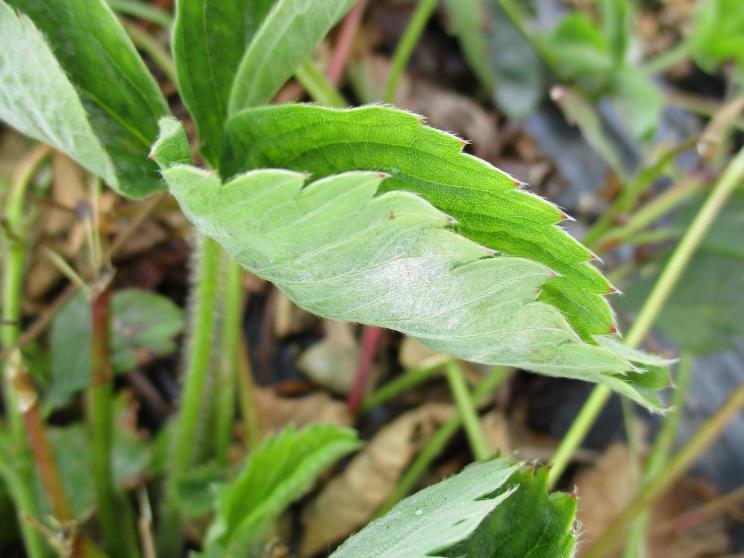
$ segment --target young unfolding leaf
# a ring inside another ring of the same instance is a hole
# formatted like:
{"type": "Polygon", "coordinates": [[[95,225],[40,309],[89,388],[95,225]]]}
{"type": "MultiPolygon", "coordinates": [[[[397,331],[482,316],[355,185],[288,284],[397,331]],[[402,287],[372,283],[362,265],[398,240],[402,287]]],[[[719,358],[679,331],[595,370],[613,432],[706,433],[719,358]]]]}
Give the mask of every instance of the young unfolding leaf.
{"type": "Polygon", "coordinates": [[[116,184],[116,174],[109,156],[103,148],[90,125],[88,118],[76,91],[64,73],[41,33],[27,17],[17,14],[4,1],[0,0],[0,35],[3,39],[3,46],[0,50],[0,118],[26,135],[50,145],[68,155],[90,171],[102,177],[111,184],[116,184]]]}
{"type": "Polygon", "coordinates": [[[541,299],[559,308],[577,332],[588,342],[593,335],[615,331],[614,315],[602,295],[612,292],[612,287],[590,262],[593,254],[556,225],[567,217],[554,205],[522,189],[518,181],[487,163],[462,152],[464,142],[454,136],[425,126],[419,117],[401,110],[383,107],[366,107],[354,109],[332,109],[309,105],[285,105],[247,110],[230,120],[227,127],[228,141],[224,163],[225,177],[249,169],[266,167],[289,168],[319,177],[348,170],[376,170],[390,174],[382,190],[405,190],[419,194],[457,221],[457,229],[465,236],[487,247],[515,256],[522,256],[546,265],[559,274],[542,286],[541,299]]]}
{"type": "Polygon", "coordinates": [[[235,77],[229,99],[229,114],[234,114],[242,109],[267,103],[302,62],[310,56],[315,47],[331,28],[354,4],[356,0],[277,0],[273,8],[266,16],[257,30],[242,58],[235,77]]]}
{"type": "MultiPolygon", "coordinates": [[[[9,0],[10,4],[30,17],[49,43],[62,68],[77,91],[87,112],[91,126],[107,153],[115,169],[116,176],[93,170],[122,194],[132,197],[142,197],[163,186],[156,165],[146,157],[158,133],[158,119],[170,111],[156,83],[105,0],[9,0]]],[[[62,105],[51,101],[59,94],[53,82],[46,82],[45,66],[37,67],[37,39],[32,44],[19,38],[3,48],[9,48],[16,64],[26,66],[25,77],[35,72],[36,86],[27,93],[39,99],[36,112],[24,111],[23,116],[43,123],[62,121],[70,117],[62,105]]],[[[65,152],[90,169],[87,159],[75,157],[78,153],[65,152]]]]}
{"type": "Polygon", "coordinates": [[[448,229],[453,220],[413,193],[397,191],[376,195],[387,175],[369,172],[351,172],[325,178],[303,188],[305,176],[285,170],[261,170],[242,175],[223,185],[217,176],[191,166],[174,165],[163,172],[171,191],[199,232],[216,240],[242,266],[277,285],[300,306],[326,318],[388,327],[419,338],[430,347],[470,361],[511,365],[551,375],[575,378],[602,383],[645,405],[659,407],[654,395],[639,391],[624,375],[635,367],[611,350],[581,341],[556,307],[537,300],[541,286],[555,274],[545,265],[522,257],[494,256],[492,251],[448,229]]]}
{"type": "Polygon", "coordinates": [[[180,95],[196,122],[201,140],[201,149],[207,159],[215,166],[221,150],[224,123],[226,119],[229,96],[236,72],[247,46],[273,4],[275,0],[179,0],[176,4],[176,16],[173,35],[173,50],[180,95]]]}
{"type": "Polygon", "coordinates": [[[546,471],[533,472],[509,459],[500,458],[469,466],[457,475],[423,490],[404,500],[386,515],[372,523],[348,540],[332,554],[330,558],[417,558],[438,557],[521,558],[527,556],[535,558],[559,558],[571,556],[575,542],[573,523],[576,507],[576,501],[566,494],[547,495],[546,471]]]}
{"type": "Polygon", "coordinates": [[[250,456],[236,479],[218,490],[217,514],[207,534],[204,555],[213,558],[221,557],[246,556],[248,550],[259,543],[266,527],[280,515],[289,504],[303,496],[313,485],[317,477],[340,458],[356,449],[360,445],[355,431],[333,425],[316,425],[298,431],[290,427],[263,442],[250,456]]]}
{"type": "Polygon", "coordinates": [[[301,63],[310,56],[316,45],[353,4],[353,0],[178,0],[176,7],[173,47],[180,92],[198,127],[203,153],[213,166],[217,166],[222,145],[224,124],[229,114],[246,107],[267,103],[301,63]]]}

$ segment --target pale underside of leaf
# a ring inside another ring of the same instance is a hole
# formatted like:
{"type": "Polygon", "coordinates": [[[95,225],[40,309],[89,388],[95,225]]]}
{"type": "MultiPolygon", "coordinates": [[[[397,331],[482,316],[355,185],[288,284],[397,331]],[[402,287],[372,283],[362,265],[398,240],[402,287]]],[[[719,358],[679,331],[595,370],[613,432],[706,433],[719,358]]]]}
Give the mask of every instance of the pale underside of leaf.
{"type": "Polygon", "coordinates": [[[582,338],[592,343],[592,336],[606,334],[615,330],[614,314],[603,296],[613,291],[611,285],[590,262],[593,254],[556,225],[567,217],[554,205],[522,189],[519,182],[485,162],[462,152],[465,141],[424,125],[421,118],[401,110],[377,106],[348,109],[333,109],[310,105],[282,105],[245,110],[231,119],[226,127],[227,141],[223,164],[226,176],[256,168],[288,168],[320,177],[349,170],[374,170],[388,173],[392,177],[383,184],[383,190],[404,190],[420,194],[435,206],[456,219],[458,231],[475,242],[513,256],[522,256],[542,263],[560,274],[543,285],[541,298],[560,309],[582,338]]]}
{"type": "Polygon", "coordinates": [[[639,392],[623,375],[636,367],[613,351],[580,340],[558,309],[537,299],[542,285],[555,274],[548,267],[525,258],[498,255],[449,229],[452,219],[415,194],[395,190],[377,195],[386,174],[354,171],[319,180],[304,188],[305,175],[283,170],[252,171],[223,185],[216,175],[190,166],[176,165],[164,171],[166,180],[185,213],[201,233],[216,239],[239,264],[276,285],[300,306],[323,317],[387,327],[416,337],[432,348],[471,361],[515,366],[549,375],[599,382],[645,405],[657,408],[658,402],[652,395],[639,392]]]}
{"type": "Polygon", "coordinates": [[[0,50],[0,118],[26,135],[48,144],[79,162],[83,166],[115,186],[117,181],[112,162],[95,135],[77,93],[63,71],[41,33],[25,15],[18,15],[4,2],[0,0],[0,35],[3,39],[3,46],[0,50]]]}

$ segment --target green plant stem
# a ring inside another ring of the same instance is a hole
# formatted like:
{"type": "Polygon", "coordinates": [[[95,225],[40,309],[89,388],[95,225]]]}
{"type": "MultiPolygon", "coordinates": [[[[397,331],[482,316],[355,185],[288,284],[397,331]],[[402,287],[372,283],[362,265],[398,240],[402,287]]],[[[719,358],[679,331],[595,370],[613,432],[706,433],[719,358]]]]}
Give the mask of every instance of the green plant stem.
{"type": "Polygon", "coordinates": [[[163,10],[147,2],[136,0],[107,0],[112,9],[120,13],[138,18],[161,26],[165,28],[170,28],[173,22],[171,15],[163,10]]]}
{"type": "Polygon", "coordinates": [[[170,55],[166,49],[145,30],[138,26],[126,21],[122,21],[123,25],[133,44],[147,54],[158,67],[173,84],[177,83],[176,67],[170,55]]]}
{"type": "Polygon", "coordinates": [[[697,178],[692,175],[684,178],[676,185],[668,189],[636,211],[624,225],[614,228],[598,239],[595,244],[599,251],[604,251],[630,239],[639,232],[689,199],[702,191],[702,186],[697,178]]]}
{"type": "MultiPolygon", "coordinates": [[[[463,424],[461,413],[457,410],[433,435],[398,482],[386,501],[376,513],[376,517],[382,515],[388,511],[411,492],[421,477],[429,468],[435,459],[441,454],[463,424]]],[[[481,404],[486,397],[490,393],[500,385],[510,376],[512,369],[505,367],[495,367],[473,391],[472,397],[476,405],[481,404]]]]}
{"type": "MultiPolygon", "coordinates": [[[[24,204],[26,191],[33,176],[50,152],[48,147],[39,145],[35,148],[21,161],[12,181],[4,209],[5,241],[5,250],[3,266],[2,315],[3,322],[0,326],[2,347],[7,351],[15,345],[21,335],[21,307],[27,246],[24,204]]],[[[11,361],[4,364],[3,392],[5,407],[13,448],[14,465],[7,468],[12,469],[13,485],[8,482],[18,516],[18,521],[27,555],[31,558],[43,558],[46,554],[45,545],[40,535],[25,518],[39,518],[34,492],[33,473],[23,420],[11,383],[11,361]]]]}
{"type": "Polygon", "coordinates": [[[383,97],[384,102],[394,104],[398,82],[423,31],[437,4],[437,0],[420,0],[405,30],[398,46],[395,51],[387,81],[385,87],[383,97]]]}
{"type": "Polygon", "coordinates": [[[630,210],[639,198],[650,186],[657,177],[662,173],[678,154],[694,147],[697,140],[693,139],[665,151],[654,163],[638,172],[626,187],[583,238],[583,243],[592,248],[598,245],[600,240],[605,236],[612,227],[615,220],[621,214],[630,210]]]}
{"type": "Polygon", "coordinates": [[[490,454],[487,442],[481,426],[475,404],[466,384],[462,369],[456,361],[450,361],[446,366],[446,375],[451,392],[457,408],[462,419],[465,431],[467,437],[473,454],[476,460],[482,461],[488,458],[490,454]]]}
{"type": "MultiPolygon", "coordinates": [[[[647,461],[646,467],[642,481],[644,485],[653,482],[655,478],[664,473],[664,468],[668,461],[670,450],[677,437],[679,424],[694,366],[695,356],[688,352],[684,352],[678,365],[676,379],[676,389],[673,394],[672,407],[665,417],[661,427],[656,437],[647,461]]],[[[644,510],[635,520],[629,531],[623,557],[630,558],[646,555],[644,548],[650,515],[649,510],[644,510]]]]}
{"type": "Polygon", "coordinates": [[[222,317],[219,379],[216,386],[217,392],[217,462],[224,466],[228,466],[228,456],[232,434],[233,421],[235,417],[236,403],[236,389],[239,371],[239,340],[241,332],[243,307],[242,292],[242,281],[243,277],[242,268],[223,252],[224,278],[224,285],[222,295],[222,317]]]}
{"type": "Polygon", "coordinates": [[[170,459],[170,467],[162,513],[160,536],[160,555],[164,558],[174,558],[181,555],[181,521],[175,491],[176,482],[188,469],[195,457],[200,419],[203,413],[202,403],[207,385],[214,335],[220,251],[219,245],[212,239],[200,236],[194,255],[195,273],[191,316],[189,322],[189,334],[186,352],[186,365],[181,403],[174,429],[173,453],[170,459]]]}
{"type": "Polygon", "coordinates": [[[253,380],[253,374],[245,339],[241,337],[238,343],[238,376],[240,389],[239,394],[240,410],[244,428],[245,444],[247,450],[253,450],[260,442],[262,433],[260,419],[255,397],[255,386],[253,380]]]}
{"type": "MultiPolygon", "coordinates": [[[[632,347],[638,346],[653,324],[689,261],[732,191],[739,185],[744,177],[744,149],[741,149],[732,159],[674,251],[666,266],[644,304],[626,338],[626,343],[632,347]]],[[[610,391],[605,386],[596,386],[561,442],[551,461],[552,467],[549,474],[549,486],[554,486],[568,464],[575,451],[581,443],[603,408],[610,396],[610,391]]]]}
{"type": "Polygon", "coordinates": [[[111,299],[113,292],[111,286],[111,275],[99,277],[99,283],[94,289],[94,297],[91,303],[91,382],[86,394],[86,416],[88,424],[91,448],[92,477],[96,498],[98,521],[105,539],[108,551],[114,556],[133,558],[139,556],[136,533],[132,521],[131,513],[123,496],[115,487],[113,478],[112,445],[114,431],[113,402],[113,374],[111,362],[111,299]]]}
{"type": "Polygon", "coordinates": [[[645,73],[651,75],[662,72],[679,63],[690,56],[693,46],[691,40],[682,40],[673,47],[665,50],[657,56],[646,61],[642,64],[640,69],[645,73]]]}
{"type": "Polygon", "coordinates": [[[361,404],[359,411],[360,415],[365,415],[375,408],[393,399],[402,393],[426,381],[438,373],[444,365],[451,360],[449,357],[434,357],[433,361],[418,368],[406,371],[384,385],[366,397],[361,404]]]}
{"type": "Polygon", "coordinates": [[[742,383],[682,448],[679,452],[670,459],[663,468],[662,474],[657,475],[652,483],[646,484],[613,522],[611,526],[582,554],[582,558],[601,558],[609,555],[619,544],[628,524],[679,480],[697,458],[721,433],[729,422],[744,406],[744,383],[742,383]]]}
{"type": "Polygon", "coordinates": [[[318,68],[312,60],[308,58],[295,72],[295,76],[299,82],[311,97],[317,102],[327,106],[336,107],[345,107],[349,105],[347,101],[330,82],[326,77],[318,68]]]}

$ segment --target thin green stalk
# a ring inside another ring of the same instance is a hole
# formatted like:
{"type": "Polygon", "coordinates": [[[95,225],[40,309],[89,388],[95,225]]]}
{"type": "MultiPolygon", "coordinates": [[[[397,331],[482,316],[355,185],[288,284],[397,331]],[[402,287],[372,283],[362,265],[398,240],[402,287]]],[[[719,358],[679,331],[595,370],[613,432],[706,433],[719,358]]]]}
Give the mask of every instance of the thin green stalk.
{"type": "Polygon", "coordinates": [[[161,26],[165,28],[170,28],[173,22],[172,16],[163,10],[143,1],[137,0],[107,0],[112,9],[117,12],[127,15],[142,19],[161,26]]]}
{"type": "Polygon", "coordinates": [[[702,187],[699,181],[694,176],[686,177],[675,186],[668,189],[636,211],[624,225],[615,228],[597,240],[595,244],[600,251],[626,241],[627,241],[639,232],[689,199],[702,191],[702,187]]]}
{"type": "Polygon", "coordinates": [[[238,342],[238,370],[239,398],[241,416],[244,428],[245,444],[246,449],[250,451],[260,443],[262,430],[260,422],[260,418],[256,404],[255,393],[255,388],[252,369],[245,339],[241,337],[238,342]]]}
{"type": "MultiPolygon", "coordinates": [[[[649,455],[643,479],[644,484],[652,483],[659,475],[664,474],[664,468],[668,461],[670,451],[677,437],[679,424],[694,366],[695,359],[694,355],[688,352],[683,352],[677,369],[676,380],[676,389],[673,394],[672,407],[665,417],[662,425],[655,439],[654,444],[649,455]]],[[[629,531],[623,557],[628,558],[647,555],[644,548],[650,513],[646,509],[634,522],[629,531]]]]}
{"type": "MultiPolygon", "coordinates": [[[[12,182],[4,207],[5,249],[3,266],[2,321],[0,328],[2,346],[6,351],[15,345],[21,334],[21,307],[27,246],[24,204],[26,191],[34,174],[50,152],[48,147],[40,145],[33,149],[20,164],[12,182]]],[[[11,385],[11,362],[6,362],[4,367],[3,392],[6,413],[13,447],[16,483],[10,490],[13,497],[26,552],[30,558],[43,558],[46,554],[45,546],[40,534],[27,522],[26,517],[39,518],[34,492],[33,471],[22,416],[11,385]]]]}
{"type": "Polygon", "coordinates": [[[359,414],[364,415],[368,413],[372,410],[398,396],[402,393],[426,381],[438,373],[445,364],[451,359],[448,357],[435,357],[434,361],[415,369],[409,370],[399,375],[394,379],[379,388],[365,398],[360,407],[359,414]]]}
{"type": "Polygon", "coordinates": [[[177,83],[176,67],[171,56],[167,50],[145,30],[136,25],[124,20],[122,23],[133,44],[147,54],[158,67],[172,83],[177,83]]]}
{"type": "MultiPolygon", "coordinates": [[[[377,516],[383,515],[402,499],[406,497],[413,489],[421,477],[430,467],[433,462],[443,451],[463,424],[461,413],[457,410],[437,431],[429,440],[398,482],[386,501],[376,513],[377,516]]],[[[486,397],[490,393],[500,385],[510,376],[512,369],[505,367],[495,367],[473,391],[472,397],[476,405],[481,404],[486,397]]]]}
{"type": "Polygon", "coordinates": [[[694,462],[697,458],[722,432],[732,418],[744,408],[744,383],[741,383],[731,395],[682,448],[679,452],[670,459],[663,468],[662,474],[658,474],[652,482],[644,486],[613,522],[611,526],[582,554],[582,558],[600,558],[610,555],[620,543],[627,525],[675,484],[694,462]]]}
{"type": "Polygon", "coordinates": [[[638,199],[650,186],[654,181],[680,153],[694,147],[696,140],[692,139],[670,149],[665,152],[651,165],[644,168],[635,176],[594,225],[586,234],[583,239],[585,245],[594,248],[612,227],[614,220],[621,214],[630,210],[638,199]]]}
{"type": "Polygon", "coordinates": [[[242,268],[223,252],[224,278],[224,284],[221,303],[222,307],[222,313],[220,359],[220,367],[219,378],[216,386],[217,392],[217,452],[217,462],[223,465],[228,465],[228,456],[232,434],[232,429],[236,407],[236,390],[239,371],[239,338],[241,333],[243,304],[242,287],[243,274],[242,268]]]}
{"type": "MultiPolygon", "coordinates": [[[[734,156],[676,248],[637,317],[626,338],[626,343],[632,347],[637,347],[650,329],[689,261],[732,191],[744,180],[744,147],[734,156]]],[[[596,386],[561,442],[551,461],[552,467],[549,474],[549,485],[552,487],[564,471],[575,451],[581,443],[603,408],[610,395],[610,391],[605,386],[596,386]]]]}
{"type": "Polygon", "coordinates": [[[446,375],[451,392],[456,406],[463,421],[464,429],[474,456],[476,460],[481,461],[487,459],[490,455],[487,442],[481,426],[475,404],[467,387],[462,369],[456,361],[450,361],[446,366],[446,375]]]}
{"type": "Polygon", "coordinates": [[[86,394],[86,418],[88,423],[91,452],[92,478],[96,497],[98,521],[105,540],[108,551],[114,556],[133,558],[139,556],[136,533],[132,521],[131,513],[123,496],[115,487],[113,477],[112,444],[114,430],[113,403],[113,374],[111,362],[111,346],[110,335],[112,290],[109,277],[101,277],[91,304],[91,382],[86,394]]]}
{"type": "Polygon", "coordinates": [[[347,101],[328,80],[311,59],[307,59],[295,72],[295,76],[299,82],[311,97],[317,102],[327,106],[336,107],[345,107],[349,105],[347,101]]]}
{"type": "Polygon", "coordinates": [[[394,55],[384,91],[383,101],[387,103],[395,103],[396,93],[398,82],[423,31],[437,4],[437,0],[420,0],[406,28],[394,55]]]}
{"type": "Polygon", "coordinates": [[[685,39],[676,44],[674,47],[665,50],[657,56],[643,63],[640,68],[645,73],[651,75],[662,72],[686,59],[690,57],[693,45],[691,40],[685,39]]]}
{"type": "Polygon", "coordinates": [[[189,323],[189,336],[186,351],[186,366],[180,407],[174,428],[173,452],[169,460],[170,468],[166,484],[166,490],[160,532],[160,555],[164,558],[174,558],[181,555],[181,517],[175,493],[176,482],[189,468],[196,454],[198,431],[203,408],[202,399],[206,392],[214,335],[220,248],[214,240],[200,235],[194,257],[196,265],[192,303],[193,309],[189,323]]]}

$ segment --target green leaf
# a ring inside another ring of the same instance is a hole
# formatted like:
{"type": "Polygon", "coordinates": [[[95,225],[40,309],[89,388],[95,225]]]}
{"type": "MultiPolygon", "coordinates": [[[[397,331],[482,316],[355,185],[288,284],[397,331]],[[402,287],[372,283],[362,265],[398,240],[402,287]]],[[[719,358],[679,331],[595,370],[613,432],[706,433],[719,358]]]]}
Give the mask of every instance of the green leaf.
{"type": "Polygon", "coordinates": [[[222,146],[224,123],[227,117],[229,96],[237,70],[247,46],[274,3],[274,0],[179,0],[176,4],[176,17],[173,35],[173,50],[180,94],[196,123],[201,141],[201,150],[212,165],[216,166],[222,146]]]}
{"type": "Polygon", "coordinates": [[[576,506],[575,500],[564,494],[547,495],[547,471],[532,472],[506,457],[470,465],[457,475],[421,491],[402,501],[387,514],[355,534],[332,554],[330,558],[425,558],[429,557],[516,558],[557,558],[570,556],[576,541],[572,527],[576,506]]]}
{"type": "Polygon", "coordinates": [[[236,479],[219,490],[217,515],[207,534],[206,541],[206,555],[227,557],[245,555],[247,550],[258,543],[267,526],[273,521],[292,503],[310,490],[318,476],[339,459],[359,447],[359,441],[353,430],[331,425],[314,425],[298,431],[291,427],[264,441],[249,457],[236,479]]]}
{"type": "Polygon", "coordinates": [[[288,168],[320,177],[349,170],[376,170],[390,174],[382,190],[404,190],[417,193],[458,222],[457,230],[472,240],[497,251],[538,261],[560,274],[542,286],[541,299],[559,308],[580,335],[590,343],[592,335],[607,333],[615,329],[614,314],[602,295],[612,292],[610,284],[589,262],[593,254],[556,225],[567,217],[560,209],[523,189],[521,183],[487,163],[462,152],[464,141],[424,125],[421,117],[396,109],[375,106],[352,109],[334,109],[308,105],[284,105],[247,110],[231,119],[227,125],[228,143],[223,167],[227,176],[253,168],[288,168]]]}
{"type": "Polygon", "coordinates": [[[489,91],[493,91],[496,85],[496,80],[490,69],[486,58],[487,48],[486,35],[487,27],[485,19],[485,8],[480,0],[445,0],[445,4],[451,23],[452,31],[456,36],[468,64],[481,82],[489,91]]]}
{"type": "MultiPolygon", "coordinates": [[[[116,178],[98,172],[111,186],[124,195],[137,198],[145,196],[163,186],[155,163],[147,158],[150,146],[158,134],[158,120],[170,111],[157,85],[114,14],[104,0],[10,0],[10,4],[29,16],[45,36],[66,74],[77,90],[87,112],[92,128],[105,148],[116,170],[116,178]]],[[[36,118],[56,120],[67,116],[57,104],[46,103],[36,118]]],[[[45,76],[42,69],[36,68],[33,56],[34,50],[22,42],[18,45],[30,68],[40,73],[42,83],[45,76]]],[[[42,98],[53,98],[58,93],[48,84],[32,93],[42,98]]]]}
{"type": "Polygon", "coordinates": [[[713,72],[720,64],[733,60],[738,66],[740,74],[744,71],[744,3],[738,0],[708,0],[703,2],[698,2],[691,39],[693,47],[693,53],[696,63],[709,72],[713,72]]]}
{"type": "MultiPolygon", "coordinates": [[[[698,250],[662,309],[654,327],[672,341],[696,354],[707,354],[724,351],[731,348],[735,339],[744,337],[744,298],[741,294],[744,290],[744,247],[739,239],[744,238],[744,191],[738,189],[731,196],[704,238],[698,250]]],[[[631,313],[638,311],[668,258],[664,257],[653,262],[644,269],[639,279],[629,286],[621,302],[621,307],[631,313]]],[[[672,229],[681,238],[698,211],[702,202],[702,198],[690,205],[675,218],[672,229]]]]}
{"type": "MultiPolygon", "coordinates": [[[[90,437],[85,425],[79,423],[70,426],[49,428],[48,433],[60,473],[75,516],[79,519],[87,518],[95,506],[95,494],[93,480],[90,473],[91,467],[90,437]]],[[[125,393],[115,398],[114,411],[118,423],[114,429],[112,441],[113,478],[115,486],[124,488],[140,480],[146,472],[152,457],[151,447],[147,443],[137,432],[130,428],[124,415],[129,412],[127,407],[130,403],[125,393]]],[[[39,493],[43,494],[43,488],[39,485],[39,493]]]]}
{"type": "Polygon", "coordinates": [[[116,175],[110,159],[92,129],[77,93],[60,66],[42,35],[27,17],[15,13],[4,1],[0,0],[0,34],[3,38],[3,47],[0,51],[0,118],[24,134],[50,145],[74,159],[87,169],[112,184],[116,184],[116,175]]]}
{"type": "Polygon", "coordinates": [[[612,351],[581,341],[555,306],[536,300],[542,285],[555,274],[545,266],[525,258],[499,255],[447,229],[453,220],[413,193],[395,190],[376,196],[386,174],[367,172],[350,172],[321,179],[304,188],[304,175],[284,170],[263,170],[246,173],[223,185],[217,176],[191,166],[175,166],[163,171],[169,188],[199,232],[216,240],[241,266],[274,283],[300,306],[323,317],[391,328],[419,338],[429,347],[464,359],[483,363],[511,365],[552,375],[600,382],[644,404],[658,409],[659,403],[653,396],[641,395],[623,374],[635,367],[612,351]]]}
{"type": "MultiPolygon", "coordinates": [[[[175,350],[175,338],[183,329],[183,311],[167,298],[157,294],[132,289],[118,291],[113,295],[111,332],[112,350],[112,365],[115,372],[122,373],[136,368],[140,350],[156,356],[167,355],[175,350]]],[[[90,352],[91,334],[90,303],[81,292],[66,304],[54,319],[51,329],[52,377],[51,387],[45,398],[45,404],[52,408],[67,402],[70,396],[88,385],[90,377],[90,352]]]]}
{"type": "Polygon", "coordinates": [[[202,465],[194,466],[176,481],[176,496],[179,506],[188,517],[196,518],[206,516],[214,511],[218,503],[218,487],[227,483],[228,477],[226,468],[214,462],[202,465]]]}
{"type": "Polygon", "coordinates": [[[614,104],[622,121],[634,136],[640,138],[649,138],[656,129],[664,104],[663,97],[657,88],[640,69],[627,66],[618,69],[613,77],[612,90],[612,96],[614,104]]]}
{"type": "Polygon", "coordinates": [[[277,0],[275,6],[264,19],[244,54],[237,71],[230,95],[228,113],[232,115],[241,110],[250,107],[268,103],[279,89],[291,76],[299,65],[309,57],[315,47],[335,23],[340,20],[357,0],[277,0]]]}
{"type": "Polygon", "coordinates": [[[553,31],[541,40],[543,52],[551,59],[551,67],[557,70],[562,81],[581,83],[587,91],[596,92],[600,90],[606,85],[615,64],[615,59],[613,53],[602,34],[596,29],[594,25],[584,14],[576,12],[568,15],[559,23],[553,31]]]}

